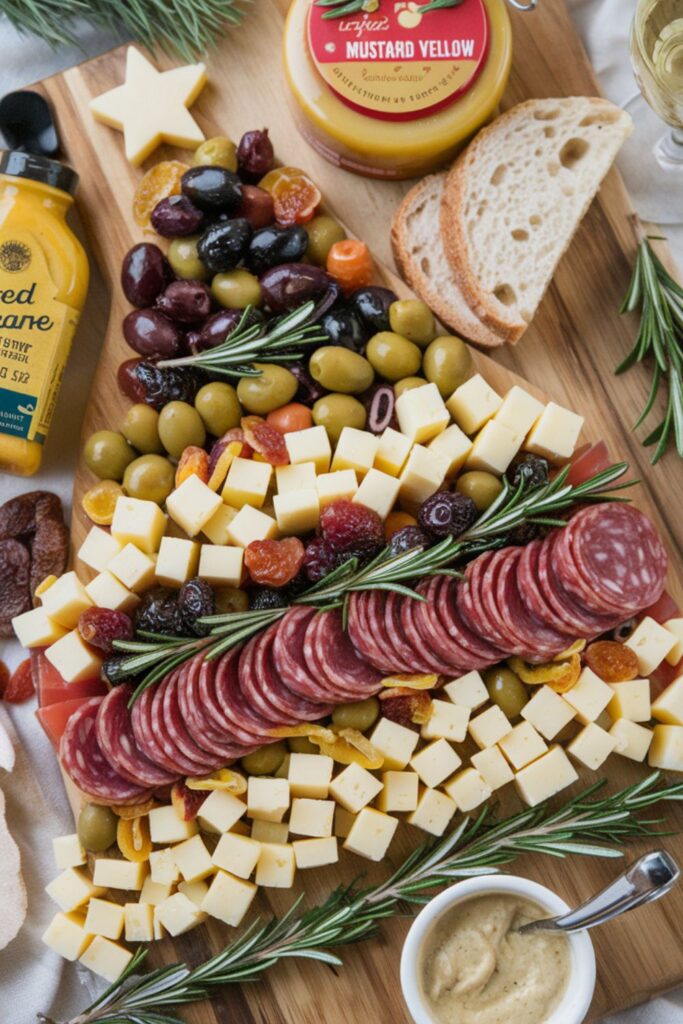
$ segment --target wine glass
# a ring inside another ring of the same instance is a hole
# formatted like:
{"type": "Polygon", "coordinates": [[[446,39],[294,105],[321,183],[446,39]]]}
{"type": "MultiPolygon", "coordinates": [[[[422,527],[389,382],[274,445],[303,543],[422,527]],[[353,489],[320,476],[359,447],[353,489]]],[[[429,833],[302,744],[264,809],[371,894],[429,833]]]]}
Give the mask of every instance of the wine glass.
{"type": "Polygon", "coordinates": [[[683,166],[683,0],[638,0],[631,28],[630,41],[631,58],[636,79],[643,96],[648,104],[670,128],[655,146],[656,159],[662,168],[669,169],[683,166]]]}

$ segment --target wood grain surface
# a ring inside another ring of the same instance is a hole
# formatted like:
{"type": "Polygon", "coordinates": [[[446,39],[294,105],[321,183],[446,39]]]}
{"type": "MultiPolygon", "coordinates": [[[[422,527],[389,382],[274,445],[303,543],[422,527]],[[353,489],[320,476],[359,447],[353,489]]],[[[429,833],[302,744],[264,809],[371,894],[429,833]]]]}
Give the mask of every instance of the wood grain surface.
{"type": "MultiPolygon", "coordinates": [[[[586,418],[585,438],[605,438],[614,457],[628,460],[642,482],[636,501],[653,516],[668,539],[672,560],[669,589],[683,601],[680,555],[683,539],[683,471],[672,452],[653,470],[631,429],[647,393],[650,372],[639,367],[619,379],[611,372],[632,342],[636,322],[617,313],[630,274],[639,227],[618,173],[611,172],[563,261],[530,329],[516,348],[497,349],[494,358],[476,356],[481,370],[497,390],[506,389],[520,374],[540,392],[581,412],[586,418]]],[[[233,34],[209,58],[210,82],[192,111],[208,136],[226,133],[237,139],[244,130],[268,124],[280,162],[304,166],[320,185],[329,207],[355,233],[367,241],[378,260],[392,268],[388,227],[394,209],[410,184],[378,182],[349,175],[323,161],[297,135],[287,108],[281,61],[284,0],[258,0],[243,28],[233,34]]],[[[131,245],[145,237],[131,216],[131,196],[142,172],[131,168],[124,158],[121,135],[93,122],[87,111],[88,99],[122,82],[125,56],[123,47],[40,84],[55,107],[67,153],[82,178],[78,202],[92,252],[110,287],[110,321],[82,433],[119,425],[128,403],[115,388],[118,363],[132,355],[122,340],[120,324],[127,307],[118,283],[122,256],[131,245]]],[[[338,971],[316,964],[289,962],[275,968],[256,984],[215,994],[212,1003],[183,1009],[181,1015],[195,1024],[317,1024],[349,1020],[388,1024],[408,1020],[398,985],[399,950],[409,922],[400,920],[386,924],[377,940],[344,951],[345,968],[338,971]]],[[[680,942],[683,889],[663,901],[594,932],[599,967],[592,1021],[683,982],[683,953],[680,942]]],[[[513,13],[516,59],[504,106],[530,97],[596,93],[597,84],[562,0],[547,1],[532,15],[513,13]]],[[[570,902],[581,900],[614,875],[615,862],[576,859],[565,862],[527,858],[515,863],[515,870],[549,884],[570,902]]],[[[156,945],[151,958],[156,963],[182,958],[194,963],[224,945],[230,931],[214,922],[174,941],[156,945]]],[[[300,873],[296,891],[317,902],[341,879],[351,880],[367,865],[346,854],[338,868],[300,873]]],[[[80,509],[80,496],[93,480],[81,465],[74,491],[73,542],[77,547],[90,524],[80,509]]],[[[370,869],[368,876],[384,876],[416,839],[409,828],[401,828],[388,862],[370,869]]],[[[607,764],[612,788],[642,777],[643,769],[614,757],[607,764]]],[[[259,897],[261,911],[283,912],[291,903],[292,893],[272,891],[259,897]]],[[[661,844],[683,860],[683,839],[665,838],[661,844]]],[[[674,830],[683,825],[683,812],[667,811],[667,825],[674,830]]],[[[388,271],[380,273],[399,292],[410,294],[388,271]]],[[[167,156],[183,154],[161,149],[147,164],[167,156]]],[[[80,330],[92,329],[87,319],[80,330]]]]}

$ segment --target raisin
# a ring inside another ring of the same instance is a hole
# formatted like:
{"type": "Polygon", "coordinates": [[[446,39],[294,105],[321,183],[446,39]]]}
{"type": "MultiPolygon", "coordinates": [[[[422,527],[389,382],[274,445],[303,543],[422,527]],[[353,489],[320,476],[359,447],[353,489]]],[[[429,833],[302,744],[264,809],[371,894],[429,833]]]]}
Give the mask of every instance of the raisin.
{"type": "Polygon", "coordinates": [[[133,638],[134,631],[132,621],[128,615],[121,611],[95,607],[91,607],[82,612],[78,620],[78,630],[83,640],[108,654],[114,653],[113,641],[118,640],[129,640],[133,638]]]}
{"type": "Polygon", "coordinates": [[[513,487],[518,487],[522,480],[525,488],[538,486],[547,484],[549,480],[549,465],[546,459],[530,453],[525,453],[516,456],[510,464],[506,472],[506,478],[513,487]]]}
{"type": "Polygon", "coordinates": [[[393,557],[418,547],[429,547],[431,542],[428,536],[420,527],[408,525],[400,529],[392,536],[388,546],[390,554],[393,557]]]}
{"type": "Polygon", "coordinates": [[[303,564],[305,552],[302,542],[297,537],[289,537],[282,540],[272,540],[252,541],[245,550],[244,562],[254,582],[265,586],[277,588],[285,586],[297,576],[303,564]]]}
{"type": "Polygon", "coordinates": [[[584,661],[593,672],[606,683],[619,683],[633,680],[638,677],[638,660],[634,651],[622,643],[606,640],[595,642],[589,645],[583,655],[584,661]]]}
{"type": "Polygon", "coordinates": [[[12,674],[6,686],[2,695],[4,700],[9,703],[21,703],[27,700],[34,694],[35,690],[31,663],[31,659],[28,658],[21,662],[12,674]]]}
{"type": "Polygon", "coordinates": [[[215,601],[213,589],[207,581],[196,576],[182,585],[178,595],[177,606],[185,628],[197,635],[205,635],[209,632],[211,627],[202,625],[198,621],[201,617],[215,614],[215,601]]]}
{"type": "Polygon", "coordinates": [[[184,631],[184,623],[182,615],[178,606],[177,593],[169,588],[161,587],[156,587],[145,593],[140,604],[135,611],[134,624],[136,631],[143,631],[173,636],[182,635],[184,631]]]}
{"type": "Polygon", "coordinates": [[[40,510],[36,529],[30,545],[31,562],[30,577],[30,588],[32,594],[46,576],[54,575],[58,577],[64,573],[67,566],[69,546],[69,533],[61,517],[61,508],[60,517],[56,518],[41,517],[40,510]]]}
{"type": "Polygon", "coordinates": [[[384,535],[382,519],[375,511],[365,506],[346,500],[341,500],[331,503],[323,509],[320,519],[322,534],[328,545],[337,553],[360,552],[378,549],[383,545],[384,535]]]}
{"type": "Polygon", "coordinates": [[[13,617],[31,609],[32,605],[30,586],[30,555],[26,546],[16,539],[8,539],[0,542],[0,636],[9,637],[13,635],[11,621],[13,617]]]}
{"type": "Polygon", "coordinates": [[[241,421],[241,426],[244,432],[244,438],[251,448],[258,453],[269,463],[274,466],[281,466],[289,464],[289,457],[283,434],[278,430],[257,416],[246,416],[241,421]]]}
{"type": "Polygon", "coordinates": [[[288,602],[285,595],[279,590],[268,588],[264,588],[255,592],[251,600],[250,607],[253,610],[263,610],[286,607],[288,602]]]}
{"type": "Polygon", "coordinates": [[[450,536],[457,537],[467,530],[477,518],[478,512],[472,499],[462,494],[445,491],[439,491],[432,495],[423,502],[418,514],[418,521],[421,528],[432,537],[439,539],[450,536]]]}

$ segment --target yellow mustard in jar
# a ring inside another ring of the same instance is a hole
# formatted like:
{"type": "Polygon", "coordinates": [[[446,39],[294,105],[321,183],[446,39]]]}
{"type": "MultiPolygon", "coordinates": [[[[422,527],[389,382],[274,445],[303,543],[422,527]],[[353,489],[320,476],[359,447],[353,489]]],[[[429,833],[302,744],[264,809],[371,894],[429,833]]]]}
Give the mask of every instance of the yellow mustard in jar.
{"type": "Polygon", "coordinates": [[[54,160],[14,150],[0,153],[0,470],[27,476],[38,470],[68,355],[88,287],[89,271],[86,253],[65,220],[79,179],[72,169],[54,160]]]}
{"type": "Polygon", "coordinates": [[[398,179],[421,175],[453,159],[459,148],[485,123],[494,116],[508,80],[512,54],[512,33],[505,0],[463,0],[458,6],[438,7],[429,2],[366,0],[361,10],[336,17],[336,8],[309,0],[293,0],[287,19],[284,43],[284,64],[297,126],[304,137],[325,159],[349,171],[377,178],[398,179]]]}

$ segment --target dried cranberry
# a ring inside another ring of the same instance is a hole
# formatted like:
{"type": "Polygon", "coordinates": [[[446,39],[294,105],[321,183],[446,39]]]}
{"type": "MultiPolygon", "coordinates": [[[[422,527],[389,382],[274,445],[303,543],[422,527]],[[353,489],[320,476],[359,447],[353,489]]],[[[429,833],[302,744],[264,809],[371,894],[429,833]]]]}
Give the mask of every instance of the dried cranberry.
{"type": "Polygon", "coordinates": [[[286,597],[281,590],[267,588],[263,588],[256,591],[251,599],[250,606],[251,610],[265,610],[286,607],[288,603],[286,597]]]}
{"type": "Polygon", "coordinates": [[[449,536],[457,537],[470,527],[478,516],[476,506],[471,498],[459,493],[453,493],[446,491],[438,491],[423,502],[418,514],[418,521],[421,528],[432,537],[440,539],[449,536]]]}
{"type": "Polygon", "coordinates": [[[388,384],[375,384],[362,395],[361,399],[367,411],[367,418],[366,429],[375,434],[381,434],[388,426],[398,427],[394,412],[395,406],[395,394],[393,386],[388,384]]]}
{"type": "Polygon", "coordinates": [[[198,622],[201,617],[213,615],[215,611],[215,599],[213,589],[206,580],[197,577],[187,581],[181,588],[178,595],[177,606],[186,629],[199,635],[206,635],[212,627],[203,625],[198,622]]]}
{"type": "Polygon", "coordinates": [[[151,214],[151,224],[158,234],[164,237],[171,238],[181,237],[195,233],[201,228],[204,220],[204,214],[192,202],[187,196],[181,194],[163,198],[156,205],[151,214]]]}
{"type": "Polygon", "coordinates": [[[145,593],[135,612],[134,623],[136,631],[142,631],[174,636],[184,634],[184,620],[178,605],[177,592],[165,587],[156,587],[145,593]]]}
{"type": "Polygon", "coordinates": [[[304,558],[303,569],[308,580],[312,583],[316,583],[338,566],[338,556],[331,547],[322,537],[315,537],[306,546],[304,558]]]}
{"type": "Polygon", "coordinates": [[[513,487],[518,487],[522,480],[525,487],[543,486],[549,482],[549,465],[546,459],[530,453],[524,453],[515,457],[510,464],[506,472],[506,478],[513,487]]]}
{"type": "Polygon", "coordinates": [[[323,537],[335,553],[366,552],[382,546],[384,537],[382,520],[376,512],[368,507],[345,500],[339,500],[326,506],[321,513],[320,522],[323,537]]]}
{"type": "Polygon", "coordinates": [[[428,547],[431,542],[427,534],[417,526],[407,526],[400,529],[392,536],[388,546],[390,555],[394,557],[407,551],[419,547],[428,547]]]}
{"type": "Polygon", "coordinates": [[[195,323],[206,319],[211,311],[211,294],[208,288],[202,281],[179,280],[171,283],[157,299],[156,308],[173,320],[182,323],[195,323]]]}
{"type": "Polygon", "coordinates": [[[237,151],[238,167],[239,174],[248,181],[262,178],[271,168],[274,161],[274,151],[267,129],[246,132],[240,140],[237,151]]]}
{"type": "Polygon", "coordinates": [[[326,393],[326,390],[314,380],[304,365],[300,363],[294,363],[287,366],[290,372],[296,377],[299,386],[293,400],[311,407],[314,403],[326,393]]]}
{"type": "Polygon", "coordinates": [[[78,621],[78,630],[83,640],[110,655],[114,650],[113,641],[118,640],[129,640],[133,638],[134,632],[132,621],[128,615],[120,611],[103,608],[91,607],[82,612],[78,621]]]}

